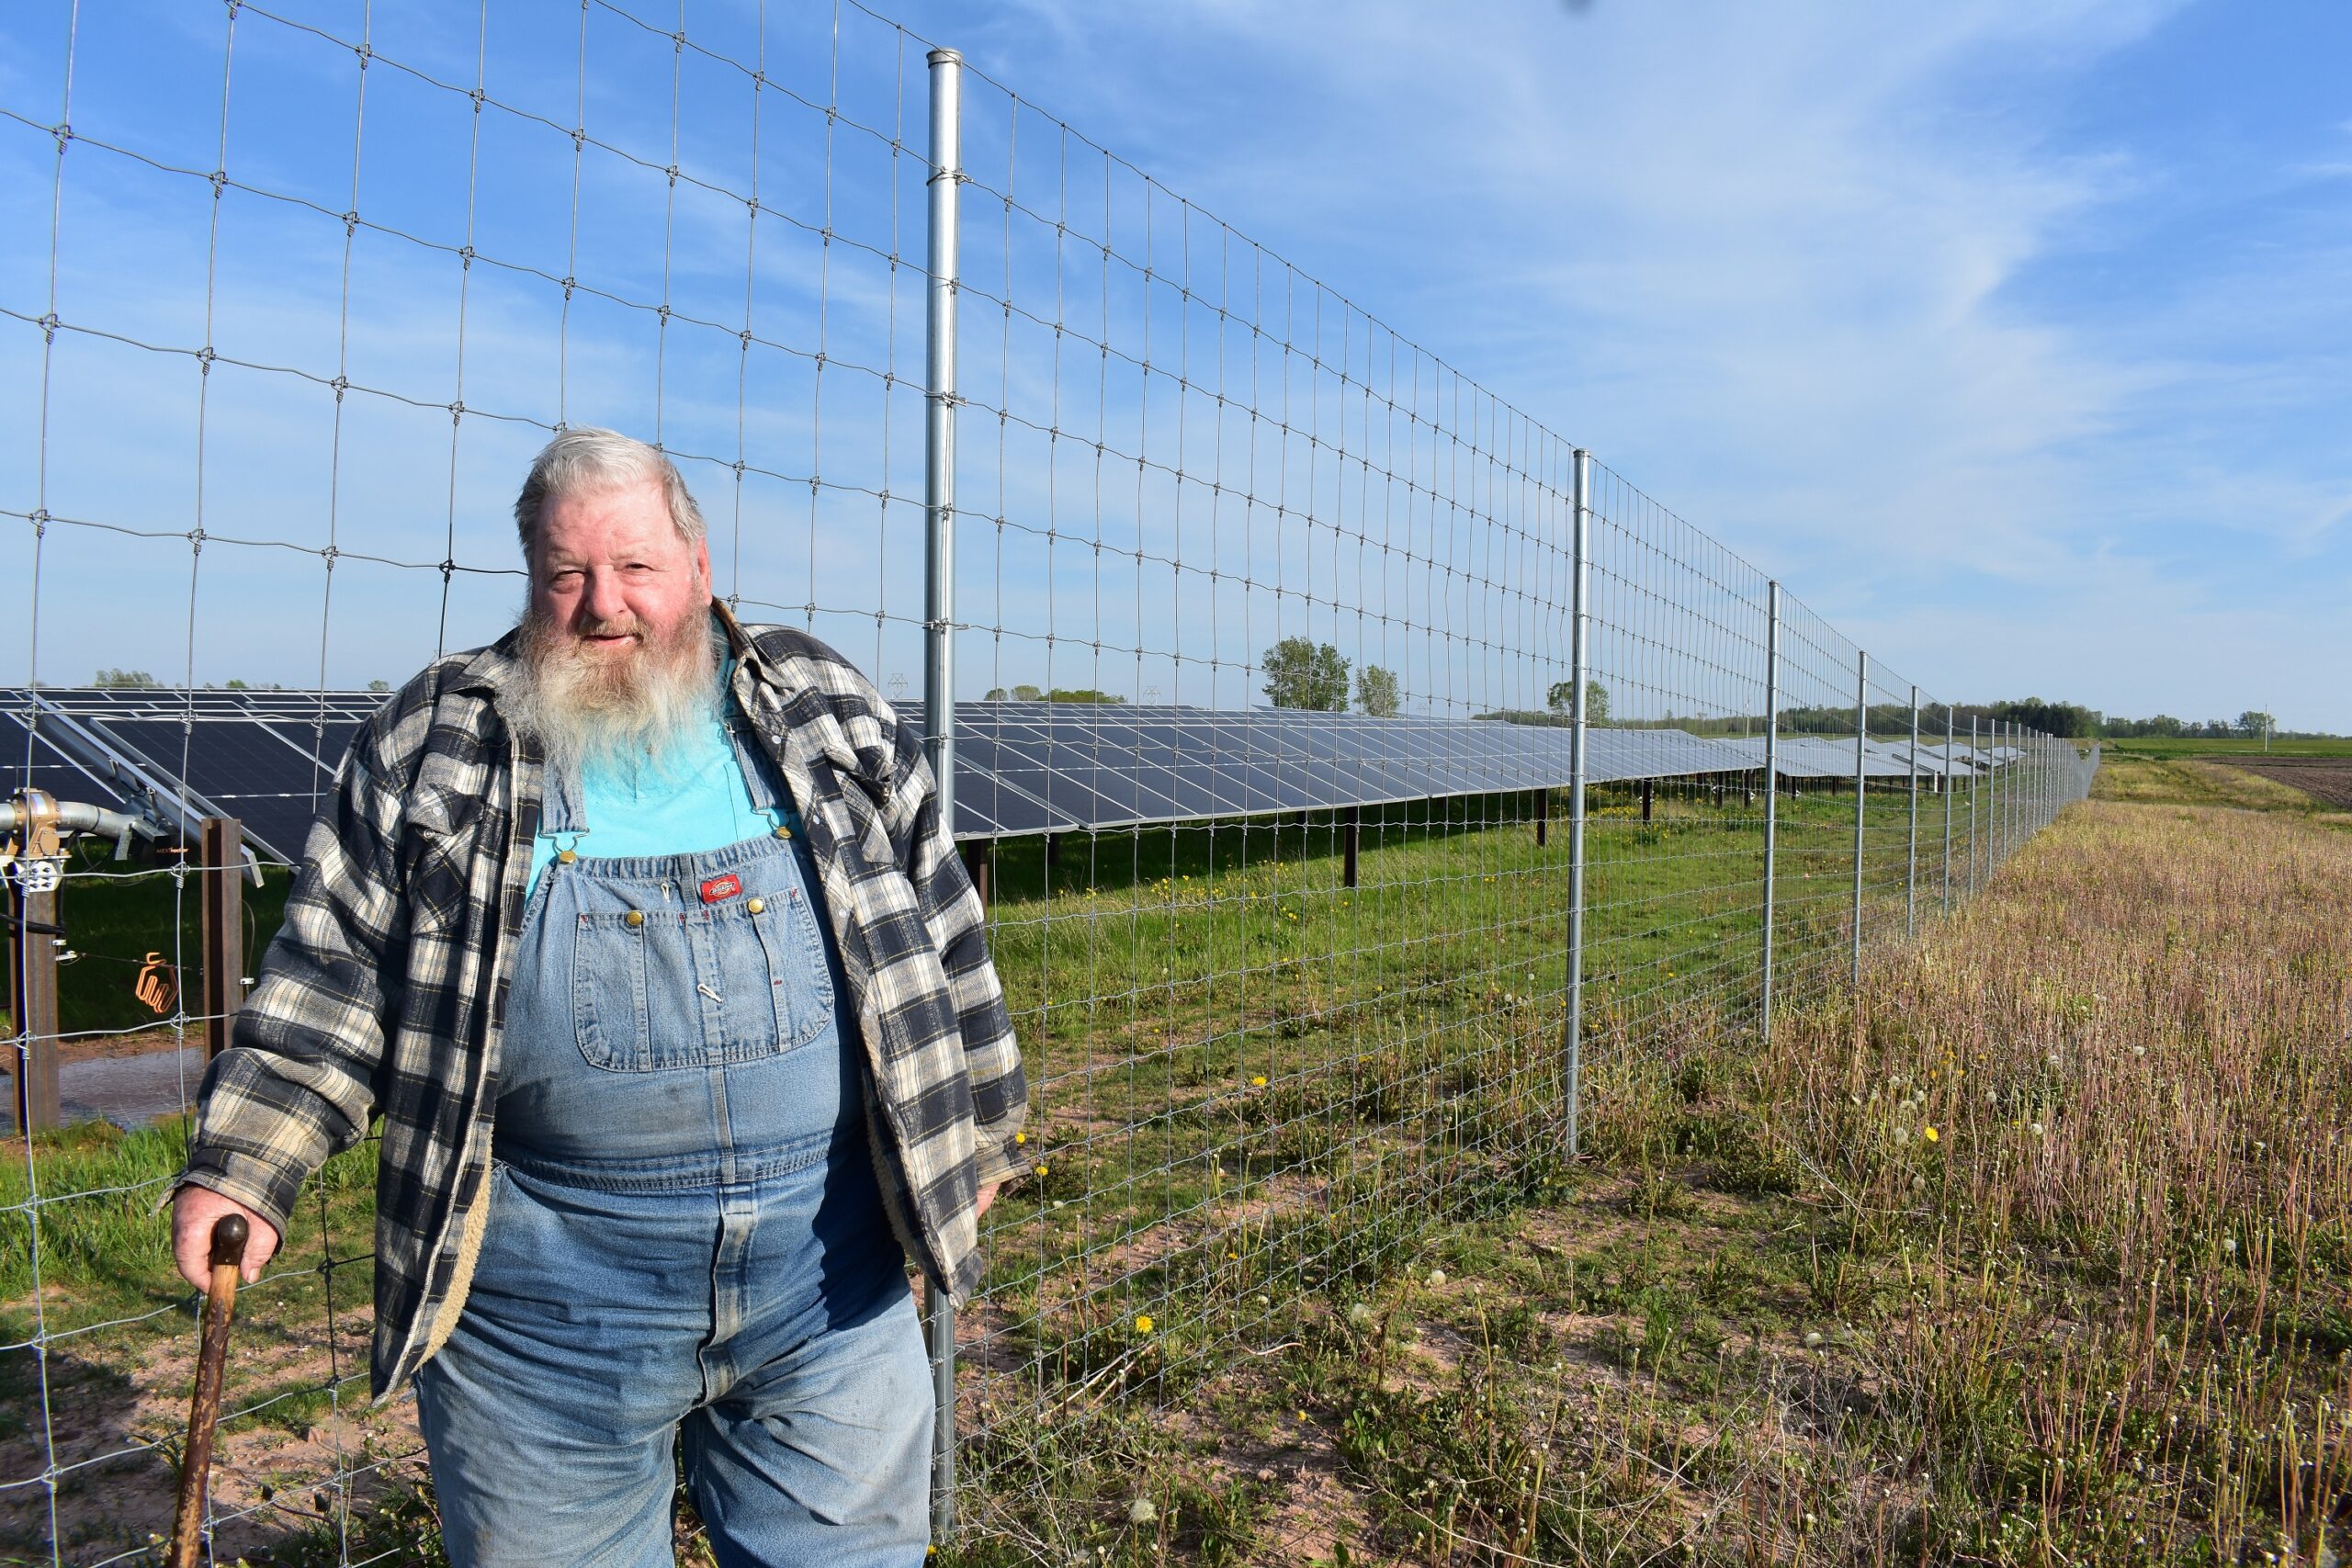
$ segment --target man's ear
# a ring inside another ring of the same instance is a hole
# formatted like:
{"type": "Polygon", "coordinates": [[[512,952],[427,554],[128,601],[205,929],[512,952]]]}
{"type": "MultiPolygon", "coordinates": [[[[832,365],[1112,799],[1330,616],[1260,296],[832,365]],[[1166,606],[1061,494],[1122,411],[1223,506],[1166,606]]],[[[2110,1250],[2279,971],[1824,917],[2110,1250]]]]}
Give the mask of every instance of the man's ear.
{"type": "Polygon", "coordinates": [[[712,582],[712,574],[707,536],[696,541],[695,553],[695,566],[705,591],[709,592],[712,582]]]}

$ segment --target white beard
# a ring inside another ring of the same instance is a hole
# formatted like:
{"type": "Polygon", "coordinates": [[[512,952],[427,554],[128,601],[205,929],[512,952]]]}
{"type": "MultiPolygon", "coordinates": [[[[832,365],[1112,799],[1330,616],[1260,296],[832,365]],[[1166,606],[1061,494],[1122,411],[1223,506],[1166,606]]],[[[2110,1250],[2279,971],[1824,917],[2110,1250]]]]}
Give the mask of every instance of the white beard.
{"type": "MultiPolygon", "coordinates": [[[[620,657],[590,653],[571,632],[526,609],[521,624],[523,675],[502,703],[511,725],[537,741],[548,765],[575,779],[590,769],[631,778],[662,774],[682,754],[684,741],[698,729],[716,721],[718,704],[718,675],[723,634],[707,613],[689,616],[665,641],[645,640],[620,657]]],[[[590,628],[598,633],[645,631],[640,625],[624,623],[590,628]]]]}

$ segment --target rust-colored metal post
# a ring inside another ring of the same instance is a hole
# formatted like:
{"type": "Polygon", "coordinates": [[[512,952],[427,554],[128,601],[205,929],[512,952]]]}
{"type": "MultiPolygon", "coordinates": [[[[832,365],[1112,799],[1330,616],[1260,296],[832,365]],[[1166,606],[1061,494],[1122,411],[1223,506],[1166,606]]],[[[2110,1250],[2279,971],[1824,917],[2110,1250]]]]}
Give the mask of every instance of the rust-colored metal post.
{"type": "Polygon", "coordinates": [[[985,910],[991,901],[990,874],[990,852],[992,845],[989,840],[966,840],[961,847],[962,857],[970,881],[985,910]]]}
{"type": "Polygon", "coordinates": [[[242,894],[243,865],[241,824],[234,818],[206,818],[201,829],[199,896],[202,917],[202,998],[208,1061],[228,1049],[232,1021],[243,998],[243,933],[242,894]]]}
{"type": "Polygon", "coordinates": [[[13,876],[9,882],[11,1001],[18,1047],[11,1068],[15,1077],[17,1126],[25,1132],[51,1129],[62,1125],[57,1051],[59,1031],[57,955],[59,894],[55,889],[29,894],[13,876]]]}

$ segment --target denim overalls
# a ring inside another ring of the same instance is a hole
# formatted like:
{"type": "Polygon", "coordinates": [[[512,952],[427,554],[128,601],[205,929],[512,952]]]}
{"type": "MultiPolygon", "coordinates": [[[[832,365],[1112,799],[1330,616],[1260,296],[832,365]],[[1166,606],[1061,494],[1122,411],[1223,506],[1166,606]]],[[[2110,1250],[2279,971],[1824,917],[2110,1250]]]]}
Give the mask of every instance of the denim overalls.
{"type": "MultiPolygon", "coordinates": [[[[846,987],[805,846],[788,828],[703,854],[594,860],[567,848],[539,879],[526,908],[504,1027],[487,1229],[459,1324],[416,1381],[450,1558],[458,1564],[670,1565],[673,1434],[683,1421],[687,1478],[722,1564],[915,1564],[924,1558],[932,1399],[925,1351],[868,1148],[861,1063],[840,1022],[846,987]]],[[[592,842],[577,782],[549,773],[544,830],[560,845],[592,842]]],[[[739,733],[733,740],[756,807],[772,809],[782,795],[768,761],[739,733]]]]}

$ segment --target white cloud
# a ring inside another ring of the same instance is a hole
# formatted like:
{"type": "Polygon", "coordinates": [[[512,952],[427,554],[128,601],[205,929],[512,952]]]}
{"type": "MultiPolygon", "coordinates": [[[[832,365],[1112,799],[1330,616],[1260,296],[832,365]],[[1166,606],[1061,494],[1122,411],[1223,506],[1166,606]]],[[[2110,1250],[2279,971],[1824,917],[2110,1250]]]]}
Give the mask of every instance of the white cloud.
{"type": "Polygon", "coordinates": [[[2287,441],[2278,431],[2344,408],[2345,367],[2326,351],[2344,257],[2324,245],[2185,243],[2151,218],[2209,194],[2130,144],[2069,143],[2061,133],[2073,81],[2143,43],[2180,7],[2166,2],[1859,11],[1842,6],[1435,9],[1409,5],[1179,7],[1140,39],[1134,19],[1053,6],[1060,107],[1121,150],[1617,468],[1629,479],[1771,571],[1898,667],[1965,694],[2098,682],[2166,705],[2270,668],[2312,721],[2352,729],[2352,699],[2291,647],[2340,644],[2324,616],[2290,617],[2245,598],[2267,561],[2342,578],[2351,479],[2339,443],[2287,441]],[[1117,130],[1142,81],[1194,85],[1195,92],[1140,108],[1132,140],[1117,130]],[[2172,613],[2202,652],[2192,668],[2153,657],[2172,613]]]}

